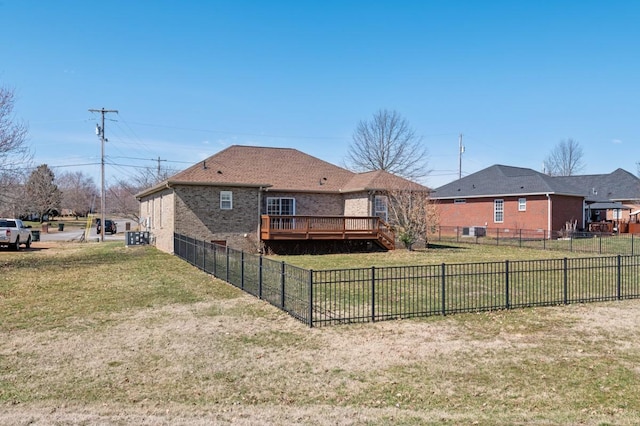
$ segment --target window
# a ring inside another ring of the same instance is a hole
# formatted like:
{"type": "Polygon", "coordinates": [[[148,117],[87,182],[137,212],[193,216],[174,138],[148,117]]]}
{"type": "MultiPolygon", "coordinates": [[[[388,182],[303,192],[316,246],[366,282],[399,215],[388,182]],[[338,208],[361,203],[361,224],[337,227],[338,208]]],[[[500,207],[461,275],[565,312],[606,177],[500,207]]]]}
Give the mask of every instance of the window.
{"type": "Polygon", "coordinates": [[[380,217],[385,221],[387,221],[388,215],[388,204],[387,197],[385,196],[376,195],[374,201],[374,216],[380,217]]]}
{"type": "Polygon", "coordinates": [[[285,198],[267,197],[267,215],[295,215],[295,198],[285,198]]]}
{"type": "Polygon", "coordinates": [[[622,218],[622,210],[620,209],[613,209],[613,213],[612,218],[614,220],[621,220],[622,218]]]}
{"type": "Polygon", "coordinates": [[[526,211],[526,198],[519,198],[518,203],[518,211],[526,211]]]}
{"type": "Polygon", "coordinates": [[[233,197],[232,195],[232,191],[221,191],[220,194],[220,209],[224,210],[228,210],[232,209],[232,201],[233,197]]]}
{"type": "Polygon", "coordinates": [[[502,223],[504,220],[504,201],[501,199],[498,199],[494,200],[494,222],[497,223],[502,223]]]}

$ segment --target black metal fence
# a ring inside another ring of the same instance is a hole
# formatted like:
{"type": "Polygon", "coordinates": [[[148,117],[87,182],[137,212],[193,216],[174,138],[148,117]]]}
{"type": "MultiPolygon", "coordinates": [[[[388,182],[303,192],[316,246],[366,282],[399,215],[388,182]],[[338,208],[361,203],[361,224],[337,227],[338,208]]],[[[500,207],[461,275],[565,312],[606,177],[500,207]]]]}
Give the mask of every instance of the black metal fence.
{"type": "Polygon", "coordinates": [[[311,275],[310,271],[260,256],[252,255],[227,247],[177,234],[174,234],[174,253],[181,258],[202,270],[278,307],[306,324],[313,325],[313,319],[310,313],[310,283],[311,275]]]}
{"type": "Polygon", "coordinates": [[[476,263],[326,270],[318,271],[303,269],[280,262],[176,234],[174,238],[174,253],[201,269],[274,305],[311,327],[320,325],[375,321],[466,312],[473,312],[575,303],[640,298],[640,256],[622,256],[476,263]]]}
{"type": "Polygon", "coordinates": [[[434,226],[428,236],[430,242],[450,242],[479,244],[512,246],[548,250],[555,250],[603,254],[640,255],[640,239],[638,235],[597,232],[569,231],[571,232],[523,229],[478,227],[448,226],[434,226]]]}

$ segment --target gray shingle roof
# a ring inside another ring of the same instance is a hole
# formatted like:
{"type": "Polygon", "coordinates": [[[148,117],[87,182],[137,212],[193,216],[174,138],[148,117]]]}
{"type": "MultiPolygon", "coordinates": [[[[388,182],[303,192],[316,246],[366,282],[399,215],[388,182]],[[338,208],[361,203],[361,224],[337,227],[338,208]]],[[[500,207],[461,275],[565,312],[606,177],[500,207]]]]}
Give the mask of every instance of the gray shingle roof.
{"type": "Polygon", "coordinates": [[[577,196],[581,196],[582,192],[571,185],[558,181],[549,176],[531,169],[500,165],[494,165],[450,183],[435,189],[432,195],[434,199],[455,198],[466,198],[492,196],[507,196],[541,194],[557,194],[577,196]]]}
{"type": "Polygon", "coordinates": [[[556,177],[555,179],[576,187],[581,189],[585,197],[590,201],[608,201],[606,200],[620,201],[635,200],[640,198],[640,179],[631,173],[623,169],[619,168],[609,174],[580,175],[578,176],[556,177]]]}
{"type": "Polygon", "coordinates": [[[510,196],[540,194],[552,194],[584,197],[589,201],[606,201],[610,200],[619,201],[640,199],[640,179],[623,169],[618,169],[609,174],[568,176],[564,177],[552,177],[531,169],[500,165],[494,165],[465,177],[435,189],[433,193],[433,199],[467,198],[493,196],[510,196]]]}

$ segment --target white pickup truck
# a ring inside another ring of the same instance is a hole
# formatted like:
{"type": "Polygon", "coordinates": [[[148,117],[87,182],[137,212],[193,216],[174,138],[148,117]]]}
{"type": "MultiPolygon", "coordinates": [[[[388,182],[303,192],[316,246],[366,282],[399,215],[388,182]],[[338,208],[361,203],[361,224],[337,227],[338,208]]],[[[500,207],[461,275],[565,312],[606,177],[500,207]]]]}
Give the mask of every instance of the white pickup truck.
{"type": "Polygon", "coordinates": [[[23,244],[26,248],[30,248],[32,239],[30,228],[26,227],[20,219],[0,218],[0,245],[7,246],[16,251],[20,249],[20,245],[23,244]]]}

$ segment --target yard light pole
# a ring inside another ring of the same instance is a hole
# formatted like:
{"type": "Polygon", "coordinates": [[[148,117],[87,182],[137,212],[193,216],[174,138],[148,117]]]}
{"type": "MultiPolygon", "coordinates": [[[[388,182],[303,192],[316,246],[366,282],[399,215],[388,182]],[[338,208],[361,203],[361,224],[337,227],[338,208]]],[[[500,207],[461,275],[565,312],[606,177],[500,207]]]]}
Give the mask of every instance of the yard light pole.
{"type": "Polygon", "coordinates": [[[100,241],[104,242],[105,226],[105,207],[106,203],[105,188],[105,174],[104,170],[105,162],[104,150],[106,141],[104,128],[105,124],[105,113],[118,113],[118,110],[107,110],[103,108],[101,109],[89,109],[90,112],[101,112],[102,121],[101,119],[102,126],[96,126],[96,132],[101,141],[101,216],[100,237],[100,241]]]}

